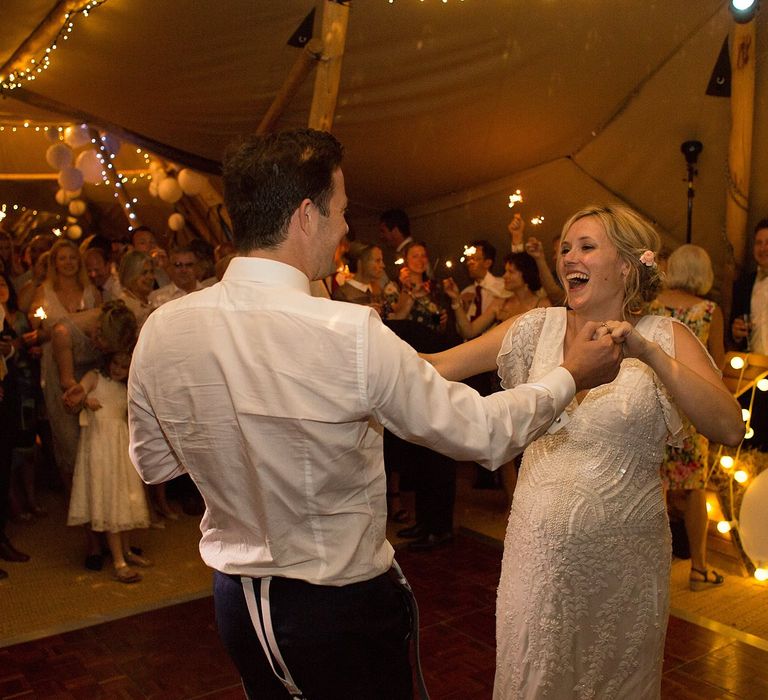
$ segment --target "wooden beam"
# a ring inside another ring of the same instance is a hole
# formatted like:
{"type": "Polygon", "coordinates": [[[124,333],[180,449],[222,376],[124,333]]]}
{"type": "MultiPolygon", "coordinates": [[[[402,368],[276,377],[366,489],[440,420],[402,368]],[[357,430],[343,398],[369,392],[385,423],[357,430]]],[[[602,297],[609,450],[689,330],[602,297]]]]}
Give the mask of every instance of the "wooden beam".
{"type": "Polygon", "coordinates": [[[330,132],[332,128],[338,96],[349,14],[349,5],[329,0],[319,0],[316,11],[315,26],[319,28],[315,35],[320,37],[323,43],[323,54],[316,74],[313,98],[308,125],[315,129],[330,132]]]}
{"type": "Polygon", "coordinates": [[[0,68],[0,76],[5,77],[13,73],[17,74],[29,67],[31,59],[36,59],[51,45],[67,21],[66,15],[79,12],[89,4],[90,0],[59,0],[41,22],[0,68]]]}
{"type": "Polygon", "coordinates": [[[321,58],[323,51],[323,44],[320,39],[312,38],[307,42],[294,63],[289,73],[280,89],[256,130],[256,134],[264,134],[270,132],[306,78],[321,58]]]}
{"type": "Polygon", "coordinates": [[[732,247],[734,260],[738,271],[744,267],[745,263],[751,169],[755,86],[756,23],[754,19],[746,24],[735,23],[731,44],[732,87],[731,94],[731,126],[728,161],[728,180],[726,206],[726,237],[732,247]]]}

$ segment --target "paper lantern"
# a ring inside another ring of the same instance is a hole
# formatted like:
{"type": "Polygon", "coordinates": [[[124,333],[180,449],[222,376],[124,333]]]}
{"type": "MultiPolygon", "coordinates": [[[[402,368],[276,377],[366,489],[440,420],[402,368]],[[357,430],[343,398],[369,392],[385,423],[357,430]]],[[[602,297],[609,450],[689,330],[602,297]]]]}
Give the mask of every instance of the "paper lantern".
{"type": "Polygon", "coordinates": [[[744,494],[739,515],[739,532],[745,552],[755,562],[759,561],[768,562],[768,471],[762,471],[751,483],[744,494]]]}
{"type": "Polygon", "coordinates": [[[182,214],[178,213],[174,213],[169,216],[167,223],[170,229],[174,231],[180,231],[184,228],[185,220],[182,214]]]}
{"type": "Polygon", "coordinates": [[[80,148],[90,143],[92,138],[88,126],[84,124],[72,125],[65,128],[64,133],[64,141],[73,148],[80,148]]]}
{"type": "Polygon", "coordinates": [[[55,200],[59,205],[64,206],[70,201],[70,195],[63,189],[58,189],[55,195],[55,200]]]}
{"type": "Polygon", "coordinates": [[[60,140],[60,133],[57,128],[49,128],[45,133],[48,140],[52,143],[58,143],[60,140]]]}
{"type": "Polygon", "coordinates": [[[71,191],[79,189],[82,187],[84,181],[82,172],[78,169],[73,167],[66,167],[61,170],[58,177],[58,182],[61,187],[66,190],[71,191]]]}
{"type": "Polygon", "coordinates": [[[153,180],[149,182],[148,189],[150,195],[154,197],[158,197],[158,182],[155,180],[153,180]]]}
{"type": "Polygon", "coordinates": [[[77,240],[81,237],[83,232],[81,227],[75,224],[69,226],[66,231],[67,237],[73,240],[77,240]]]}
{"type": "Polygon", "coordinates": [[[84,180],[89,183],[94,184],[100,183],[103,179],[102,174],[104,167],[99,159],[95,150],[91,148],[81,151],[75,162],[75,166],[82,172],[84,180]]]}
{"type": "Polygon", "coordinates": [[[70,214],[76,217],[82,216],[86,212],[87,206],[85,202],[81,200],[77,199],[70,202],[68,207],[70,214]]]}
{"type": "Polygon", "coordinates": [[[167,177],[158,184],[158,195],[164,202],[174,203],[180,200],[183,194],[182,190],[177,180],[172,177],[167,177]]]}
{"type": "Polygon", "coordinates": [[[200,194],[204,189],[207,183],[206,178],[200,174],[190,169],[186,168],[178,172],[178,182],[184,194],[192,196],[200,194]]]}
{"type": "Polygon", "coordinates": [[[82,188],[78,188],[78,189],[70,191],[65,191],[68,196],[70,201],[74,199],[76,199],[80,197],[82,193],[82,188]]]}
{"type": "Polygon", "coordinates": [[[71,166],[73,161],[73,152],[68,146],[62,143],[57,143],[50,146],[46,151],[45,157],[47,162],[53,169],[62,170],[63,168],[71,166]]]}
{"type": "Polygon", "coordinates": [[[104,145],[108,151],[112,154],[116,155],[119,151],[121,146],[121,142],[119,138],[109,133],[106,133],[101,136],[101,140],[104,145]]]}

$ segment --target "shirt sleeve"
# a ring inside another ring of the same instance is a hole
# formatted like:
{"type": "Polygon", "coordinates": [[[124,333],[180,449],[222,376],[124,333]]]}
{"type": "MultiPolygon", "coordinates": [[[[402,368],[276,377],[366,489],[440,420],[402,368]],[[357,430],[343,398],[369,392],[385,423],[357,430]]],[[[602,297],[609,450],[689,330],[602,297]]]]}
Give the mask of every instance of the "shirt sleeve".
{"type": "Polygon", "coordinates": [[[187,472],[185,467],[178,459],[166,437],[148,399],[141,380],[142,374],[145,370],[143,357],[152,354],[146,351],[142,352],[141,341],[134,350],[128,382],[128,416],[130,443],[129,447],[130,457],[142,480],[149,484],[162,483],[187,472]]]}
{"type": "Polygon", "coordinates": [[[487,468],[494,469],[515,457],[532,441],[544,433],[575,396],[575,382],[567,370],[560,366],[533,384],[522,384],[514,388],[482,397],[467,385],[443,379],[431,365],[420,358],[414,350],[378,321],[369,320],[369,333],[367,377],[371,412],[385,427],[398,436],[460,460],[476,461],[487,468]]]}

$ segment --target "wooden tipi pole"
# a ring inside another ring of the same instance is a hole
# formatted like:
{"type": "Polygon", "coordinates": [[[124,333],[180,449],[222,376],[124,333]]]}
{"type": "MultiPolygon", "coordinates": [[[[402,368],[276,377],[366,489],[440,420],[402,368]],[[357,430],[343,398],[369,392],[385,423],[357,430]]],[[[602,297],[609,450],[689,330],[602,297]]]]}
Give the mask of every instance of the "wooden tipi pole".
{"type": "Polygon", "coordinates": [[[756,23],[754,19],[745,24],[735,23],[731,45],[732,86],[731,95],[731,126],[728,161],[728,184],[726,204],[726,236],[732,247],[737,271],[745,265],[752,150],[755,84],[756,23]]]}
{"type": "Polygon", "coordinates": [[[332,128],[338,96],[349,15],[349,8],[348,4],[327,0],[319,0],[316,11],[314,36],[320,38],[323,44],[323,54],[316,72],[314,91],[309,120],[309,127],[319,130],[330,132],[332,128]]]}

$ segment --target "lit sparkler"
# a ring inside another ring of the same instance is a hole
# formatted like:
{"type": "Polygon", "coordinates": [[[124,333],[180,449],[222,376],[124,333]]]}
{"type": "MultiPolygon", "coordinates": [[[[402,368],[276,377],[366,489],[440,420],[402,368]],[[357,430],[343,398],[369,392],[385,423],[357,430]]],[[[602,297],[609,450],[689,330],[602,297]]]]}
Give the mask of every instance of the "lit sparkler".
{"type": "Polygon", "coordinates": [[[45,312],[44,308],[41,306],[36,309],[34,313],[34,317],[42,320],[46,320],[47,319],[47,315],[45,312]]]}
{"type": "Polygon", "coordinates": [[[518,188],[513,194],[509,195],[509,202],[508,204],[509,208],[513,208],[517,204],[523,202],[523,197],[520,190],[518,188]]]}
{"type": "Polygon", "coordinates": [[[535,226],[541,225],[544,221],[544,216],[539,216],[533,217],[530,221],[531,224],[535,226]]]}

